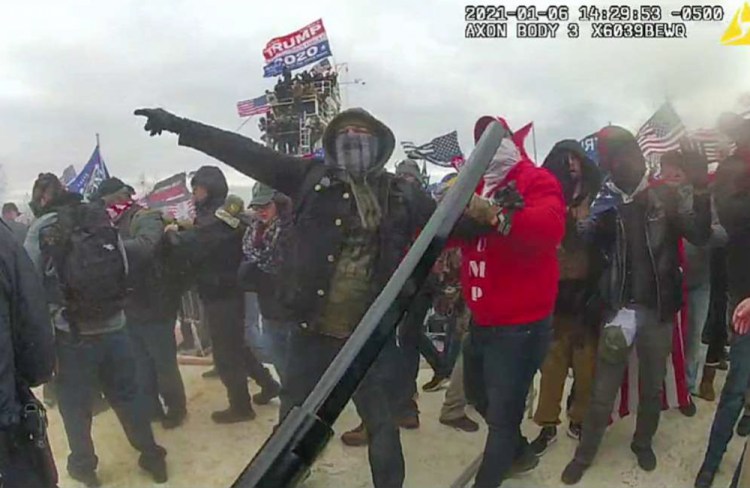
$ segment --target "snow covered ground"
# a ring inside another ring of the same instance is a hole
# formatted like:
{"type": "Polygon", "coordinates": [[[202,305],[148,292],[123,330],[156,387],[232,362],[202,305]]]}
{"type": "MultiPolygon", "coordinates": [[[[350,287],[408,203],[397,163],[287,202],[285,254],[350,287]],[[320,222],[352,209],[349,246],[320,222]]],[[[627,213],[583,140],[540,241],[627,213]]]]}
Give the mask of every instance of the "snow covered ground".
{"type": "MultiPolygon", "coordinates": [[[[203,379],[199,375],[208,368],[200,366],[181,366],[188,394],[189,418],[182,427],[172,431],[164,431],[159,424],[153,424],[157,441],[168,450],[170,480],[165,487],[228,487],[269,435],[276,419],[278,404],[276,400],[266,407],[257,407],[258,418],[252,422],[223,426],[214,425],[209,417],[211,411],[225,407],[226,402],[223,388],[218,380],[203,379]]],[[[659,465],[654,473],[640,471],[629,448],[634,421],[631,417],[618,422],[610,428],[596,461],[578,486],[582,488],[624,487],[637,488],[666,488],[691,487],[704,454],[715,405],[698,400],[698,414],[690,420],[676,411],[665,412],[654,445],[659,465]]],[[[448,487],[452,481],[482,450],[486,429],[470,434],[443,427],[437,419],[444,392],[422,393],[419,399],[422,425],[419,430],[402,432],[407,469],[406,488],[448,487]]],[[[154,486],[150,478],[136,467],[137,453],[129,445],[111,410],[95,418],[93,427],[99,462],[99,475],[104,485],[110,487],[154,486]]],[[[347,448],[336,437],[315,467],[311,476],[304,484],[304,488],[371,487],[365,448],[347,448]]],[[[573,454],[574,444],[561,429],[556,444],[546,453],[537,469],[522,478],[504,483],[508,488],[561,487],[560,473],[573,454]]],[[[68,477],[66,471],[67,442],[57,409],[50,409],[50,434],[63,488],[83,486],[68,477]]],[[[734,438],[713,486],[724,488],[728,485],[742,449],[742,441],[734,438]]],[[[359,423],[351,404],[336,424],[337,435],[359,423]]],[[[534,437],[539,429],[531,422],[525,420],[523,428],[527,436],[534,437]]],[[[428,370],[421,370],[420,385],[430,378],[428,370]]],[[[724,380],[722,375],[717,380],[717,386],[724,380]]]]}

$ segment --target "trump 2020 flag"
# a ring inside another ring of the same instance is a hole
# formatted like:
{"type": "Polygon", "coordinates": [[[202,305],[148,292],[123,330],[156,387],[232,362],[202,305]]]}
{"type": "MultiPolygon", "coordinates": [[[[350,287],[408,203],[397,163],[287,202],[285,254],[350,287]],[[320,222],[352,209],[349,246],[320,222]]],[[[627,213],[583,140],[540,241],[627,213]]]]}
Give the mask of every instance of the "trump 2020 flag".
{"type": "Polygon", "coordinates": [[[110,177],[108,170],[101,156],[99,145],[97,145],[89,160],[81,171],[71,183],[67,185],[69,191],[80,194],[87,199],[97,190],[102,181],[110,177]]]}

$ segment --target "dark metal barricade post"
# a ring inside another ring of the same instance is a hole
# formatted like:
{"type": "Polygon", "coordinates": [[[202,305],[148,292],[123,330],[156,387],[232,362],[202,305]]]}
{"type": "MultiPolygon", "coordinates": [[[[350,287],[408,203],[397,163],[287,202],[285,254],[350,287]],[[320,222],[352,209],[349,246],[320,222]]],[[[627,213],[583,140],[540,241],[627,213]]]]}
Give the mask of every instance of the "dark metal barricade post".
{"type": "Polygon", "coordinates": [[[499,123],[493,122],[486,129],[454,184],[436,210],[387,284],[365,314],[352,335],[341,349],[302,406],[292,410],[233,484],[234,488],[275,488],[296,486],[304,477],[333,434],[332,426],[350,399],[387,340],[391,338],[401,318],[407,310],[410,302],[423,283],[446,242],[453,227],[462,214],[489,163],[507,132],[499,123]]]}

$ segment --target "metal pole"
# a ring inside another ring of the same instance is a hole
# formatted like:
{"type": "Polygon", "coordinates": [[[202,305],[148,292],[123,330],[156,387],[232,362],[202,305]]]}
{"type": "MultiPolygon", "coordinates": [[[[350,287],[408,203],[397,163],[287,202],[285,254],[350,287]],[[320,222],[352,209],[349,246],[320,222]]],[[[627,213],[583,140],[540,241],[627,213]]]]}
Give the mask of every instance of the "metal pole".
{"type": "Polygon", "coordinates": [[[502,140],[508,133],[499,123],[493,122],[488,126],[456,181],[437,208],[397,269],[321,378],[302,406],[294,407],[234,483],[232,487],[249,488],[294,487],[303,480],[333,434],[332,426],[388,340],[392,340],[396,327],[424,282],[449,236],[453,227],[462,214],[476,187],[502,140]]]}
{"type": "Polygon", "coordinates": [[[536,139],[535,134],[535,125],[532,121],[532,137],[534,156],[534,162],[536,163],[538,162],[537,155],[536,139]]]}

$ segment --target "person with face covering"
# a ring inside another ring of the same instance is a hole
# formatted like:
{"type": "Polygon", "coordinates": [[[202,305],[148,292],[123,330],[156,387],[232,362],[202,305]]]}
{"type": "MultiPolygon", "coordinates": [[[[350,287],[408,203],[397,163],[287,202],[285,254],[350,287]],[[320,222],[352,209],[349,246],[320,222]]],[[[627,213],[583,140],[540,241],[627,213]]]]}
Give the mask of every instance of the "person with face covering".
{"type": "Polygon", "coordinates": [[[601,169],[610,175],[604,189],[593,203],[589,220],[582,226],[587,236],[605,253],[607,261],[601,293],[605,304],[605,326],[601,332],[590,404],[584,420],[581,438],[573,460],[564,469],[561,480],[566,484],[577,484],[593,461],[605,432],[632,348],[636,348],[639,361],[640,396],[636,427],[631,446],[641,469],[652,472],[658,463],[651,443],[657,430],[662,406],[662,393],[672,341],[674,315],[682,305],[681,276],[679,265],[679,240],[684,237],[697,246],[708,242],[711,231],[710,197],[708,191],[707,161],[699,154],[685,147],[682,153],[690,185],[676,189],[667,185],[650,185],[645,160],[636,140],[630,132],[618,126],[607,126],[598,133],[598,145],[601,169]]]}
{"type": "MultiPolygon", "coordinates": [[[[281,420],[295,406],[303,402],[400,263],[418,228],[424,224],[434,209],[434,202],[414,185],[400,180],[383,169],[394,149],[395,139],[389,128],[362,109],[351,109],[338,114],[328,125],[322,137],[325,159],[306,159],[278,153],[246,137],[176,116],[161,109],[140,109],[135,114],[147,117],[145,129],[153,135],[166,131],[179,134],[179,144],[199,150],[290,197],[295,204],[288,251],[280,266],[279,298],[290,313],[294,326],[291,332],[281,400],[281,420]]],[[[398,428],[387,400],[388,382],[392,376],[384,357],[394,357],[387,351],[396,347],[395,337],[389,342],[360,385],[353,399],[369,437],[369,458],[374,485],[379,488],[396,488],[403,485],[405,470],[398,428]]]]}
{"type": "MultiPolygon", "coordinates": [[[[560,184],[548,170],[537,167],[524,150],[524,140],[531,127],[530,123],[502,141],[465,214],[483,226],[473,237],[460,239],[461,257],[461,288],[472,317],[464,347],[464,386],[467,399],[487,422],[488,432],[483,455],[474,486],[478,488],[498,487],[509,476],[535,468],[538,463],[520,429],[528,395],[534,376],[545,358],[551,337],[551,320],[557,292],[558,276],[557,248],[563,238],[565,226],[565,203],[560,184]]],[[[508,124],[502,118],[485,116],[476,122],[474,133],[477,142],[490,122],[498,121],[508,130],[508,124]]]]}
{"type": "Polygon", "coordinates": [[[588,157],[579,143],[573,139],[557,142],[543,163],[543,167],[551,171],[561,183],[567,204],[566,233],[558,253],[560,280],[553,321],[554,339],[541,371],[540,396],[534,420],[542,429],[538,437],[532,442],[531,447],[536,455],[542,455],[556,439],[557,427],[560,423],[561,401],[568,370],[572,368],[576,386],[574,399],[568,411],[569,418],[568,437],[580,439],[581,426],[588,406],[594,371],[598,334],[601,317],[597,288],[603,265],[603,255],[590,243],[585,242],[580,234],[578,224],[587,218],[590,206],[601,186],[601,176],[596,164],[588,157]]]}

